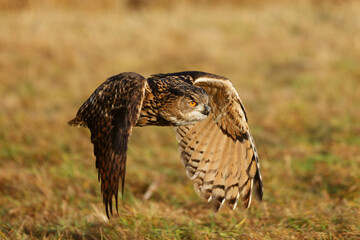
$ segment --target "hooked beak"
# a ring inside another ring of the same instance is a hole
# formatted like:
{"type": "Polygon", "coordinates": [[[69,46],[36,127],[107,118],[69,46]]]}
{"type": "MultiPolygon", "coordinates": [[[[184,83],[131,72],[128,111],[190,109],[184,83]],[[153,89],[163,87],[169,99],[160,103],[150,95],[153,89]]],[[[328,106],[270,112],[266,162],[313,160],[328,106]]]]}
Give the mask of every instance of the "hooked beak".
{"type": "Polygon", "coordinates": [[[204,109],[201,113],[205,115],[209,115],[211,109],[209,105],[205,104],[207,105],[204,105],[204,109]]]}

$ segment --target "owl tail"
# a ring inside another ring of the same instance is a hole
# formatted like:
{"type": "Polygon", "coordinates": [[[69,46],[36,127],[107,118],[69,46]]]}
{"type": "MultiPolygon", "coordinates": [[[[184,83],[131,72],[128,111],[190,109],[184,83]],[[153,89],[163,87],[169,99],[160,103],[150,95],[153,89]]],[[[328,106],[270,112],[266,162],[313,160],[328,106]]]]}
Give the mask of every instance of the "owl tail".
{"type": "Polygon", "coordinates": [[[68,123],[70,126],[81,127],[87,127],[87,124],[83,121],[79,115],[78,114],[75,118],[68,122],[68,123]]]}

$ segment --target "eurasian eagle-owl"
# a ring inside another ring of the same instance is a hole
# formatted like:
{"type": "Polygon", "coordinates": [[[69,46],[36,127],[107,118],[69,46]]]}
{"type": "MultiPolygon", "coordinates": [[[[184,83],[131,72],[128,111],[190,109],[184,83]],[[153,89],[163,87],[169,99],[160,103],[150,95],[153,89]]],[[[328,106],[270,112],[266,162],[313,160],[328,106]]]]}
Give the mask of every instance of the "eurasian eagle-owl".
{"type": "Polygon", "coordinates": [[[112,214],[112,200],[114,196],[117,210],[119,182],[121,179],[123,192],[125,177],[127,144],[132,128],[152,125],[161,126],[174,126],[176,133],[176,137],[179,143],[180,156],[189,178],[194,181],[194,186],[197,193],[204,198],[212,202],[213,210],[218,211],[225,202],[234,210],[241,196],[242,207],[246,208],[250,206],[253,191],[257,200],[262,201],[263,187],[258,157],[253,139],[250,133],[244,107],[235,89],[228,78],[208,73],[195,71],[153,75],[147,79],[136,73],[126,72],[109,78],[99,86],[84,104],[80,108],[75,118],[69,122],[70,125],[88,127],[91,132],[91,141],[94,146],[94,151],[104,203],[107,215],[112,214]]]}

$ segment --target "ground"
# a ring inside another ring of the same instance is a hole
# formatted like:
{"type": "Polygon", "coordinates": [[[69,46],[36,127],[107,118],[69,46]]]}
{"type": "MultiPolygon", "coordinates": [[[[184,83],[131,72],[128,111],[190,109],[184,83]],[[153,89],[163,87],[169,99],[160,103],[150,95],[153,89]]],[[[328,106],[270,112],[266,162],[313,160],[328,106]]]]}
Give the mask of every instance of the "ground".
{"type": "Polygon", "coordinates": [[[92,5],[82,5],[82,1],[57,1],[47,2],[19,0],[15,1],[4,0],[0,6],[0,239],[263,239],[360,239],[360,14],[360,3],[356,1],[264,1],[229,1],[225,4],[220,1],[182,1],[172,2],[159,0],[150,5],[143,1],[92,1],[92,5]],[[134,71],[146,76],[155,73],[164,73],[185,70],[199,70],[224,75],[232,80],[246,108],[250,127],[258,148],[264,183],[264,198],[261,203],[254,201],[250,209],[231,211],[225,207],[217,214],[213,213],[208,203],[197,197],[180,161],[173,129],[151,127],[134,129],[129,145],[125,195],[119,205],[119,215],[107,220],[102,202],[89,131],[66,126],[66,122],[74,117],[78,108],[106,78],[124,71],[134,71]],[[148,201],[142,198],[152,182],[158,184],[148,201]]]}

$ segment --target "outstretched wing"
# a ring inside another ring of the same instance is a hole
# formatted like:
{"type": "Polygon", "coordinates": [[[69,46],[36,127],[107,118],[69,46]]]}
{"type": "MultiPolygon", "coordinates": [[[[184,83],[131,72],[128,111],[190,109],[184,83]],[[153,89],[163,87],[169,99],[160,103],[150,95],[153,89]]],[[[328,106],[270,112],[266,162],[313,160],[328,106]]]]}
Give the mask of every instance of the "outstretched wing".
{"type": "Polygon", "coordinates": [[[182,161],[186,169],[188,177],[194,181],[195,190],[203,197],[211,201],[214,210],[218,211],[225,202],[234,210],[241,196],[242,207],[246,208],[250,207],[253,190],[257,199],[261,202],[263,194],[263,187],[258,158],[255,145],[248,126],[245,110],[239,97],[235,89],[229,80],[225,78],[216,78],[200,77],[195,79],[194,85],[204,88],[210,98],[211,113],[205,120],[192,125],[177,127],[176,129],[182,161]]]}
{"type": "Polygon", "coordinates": [[[106,210],[107,215],[109,218],[109,210],[112,215],[112,198],[115,197],[116,209],[118,211],[118,195],[119,181],[121,178],[122,184],[122,194],[124,187],[126,164],[126,156],[128,140],[131,133],[131,129],[135,125],[141,110],[145,91],[146,79],[140,75],[135,73],[121,73],[121,74],[108,78],[104,83],[100,85],[84,104],[80,108],[76,117],[68,124],[78,126],[87,126],[91,132],[91,141],[94,146],[94,154],[96,157],[96,166],[98,170],[99,181],[101,181],[101,191],[103,195],[103,200],[106,210]]]}

